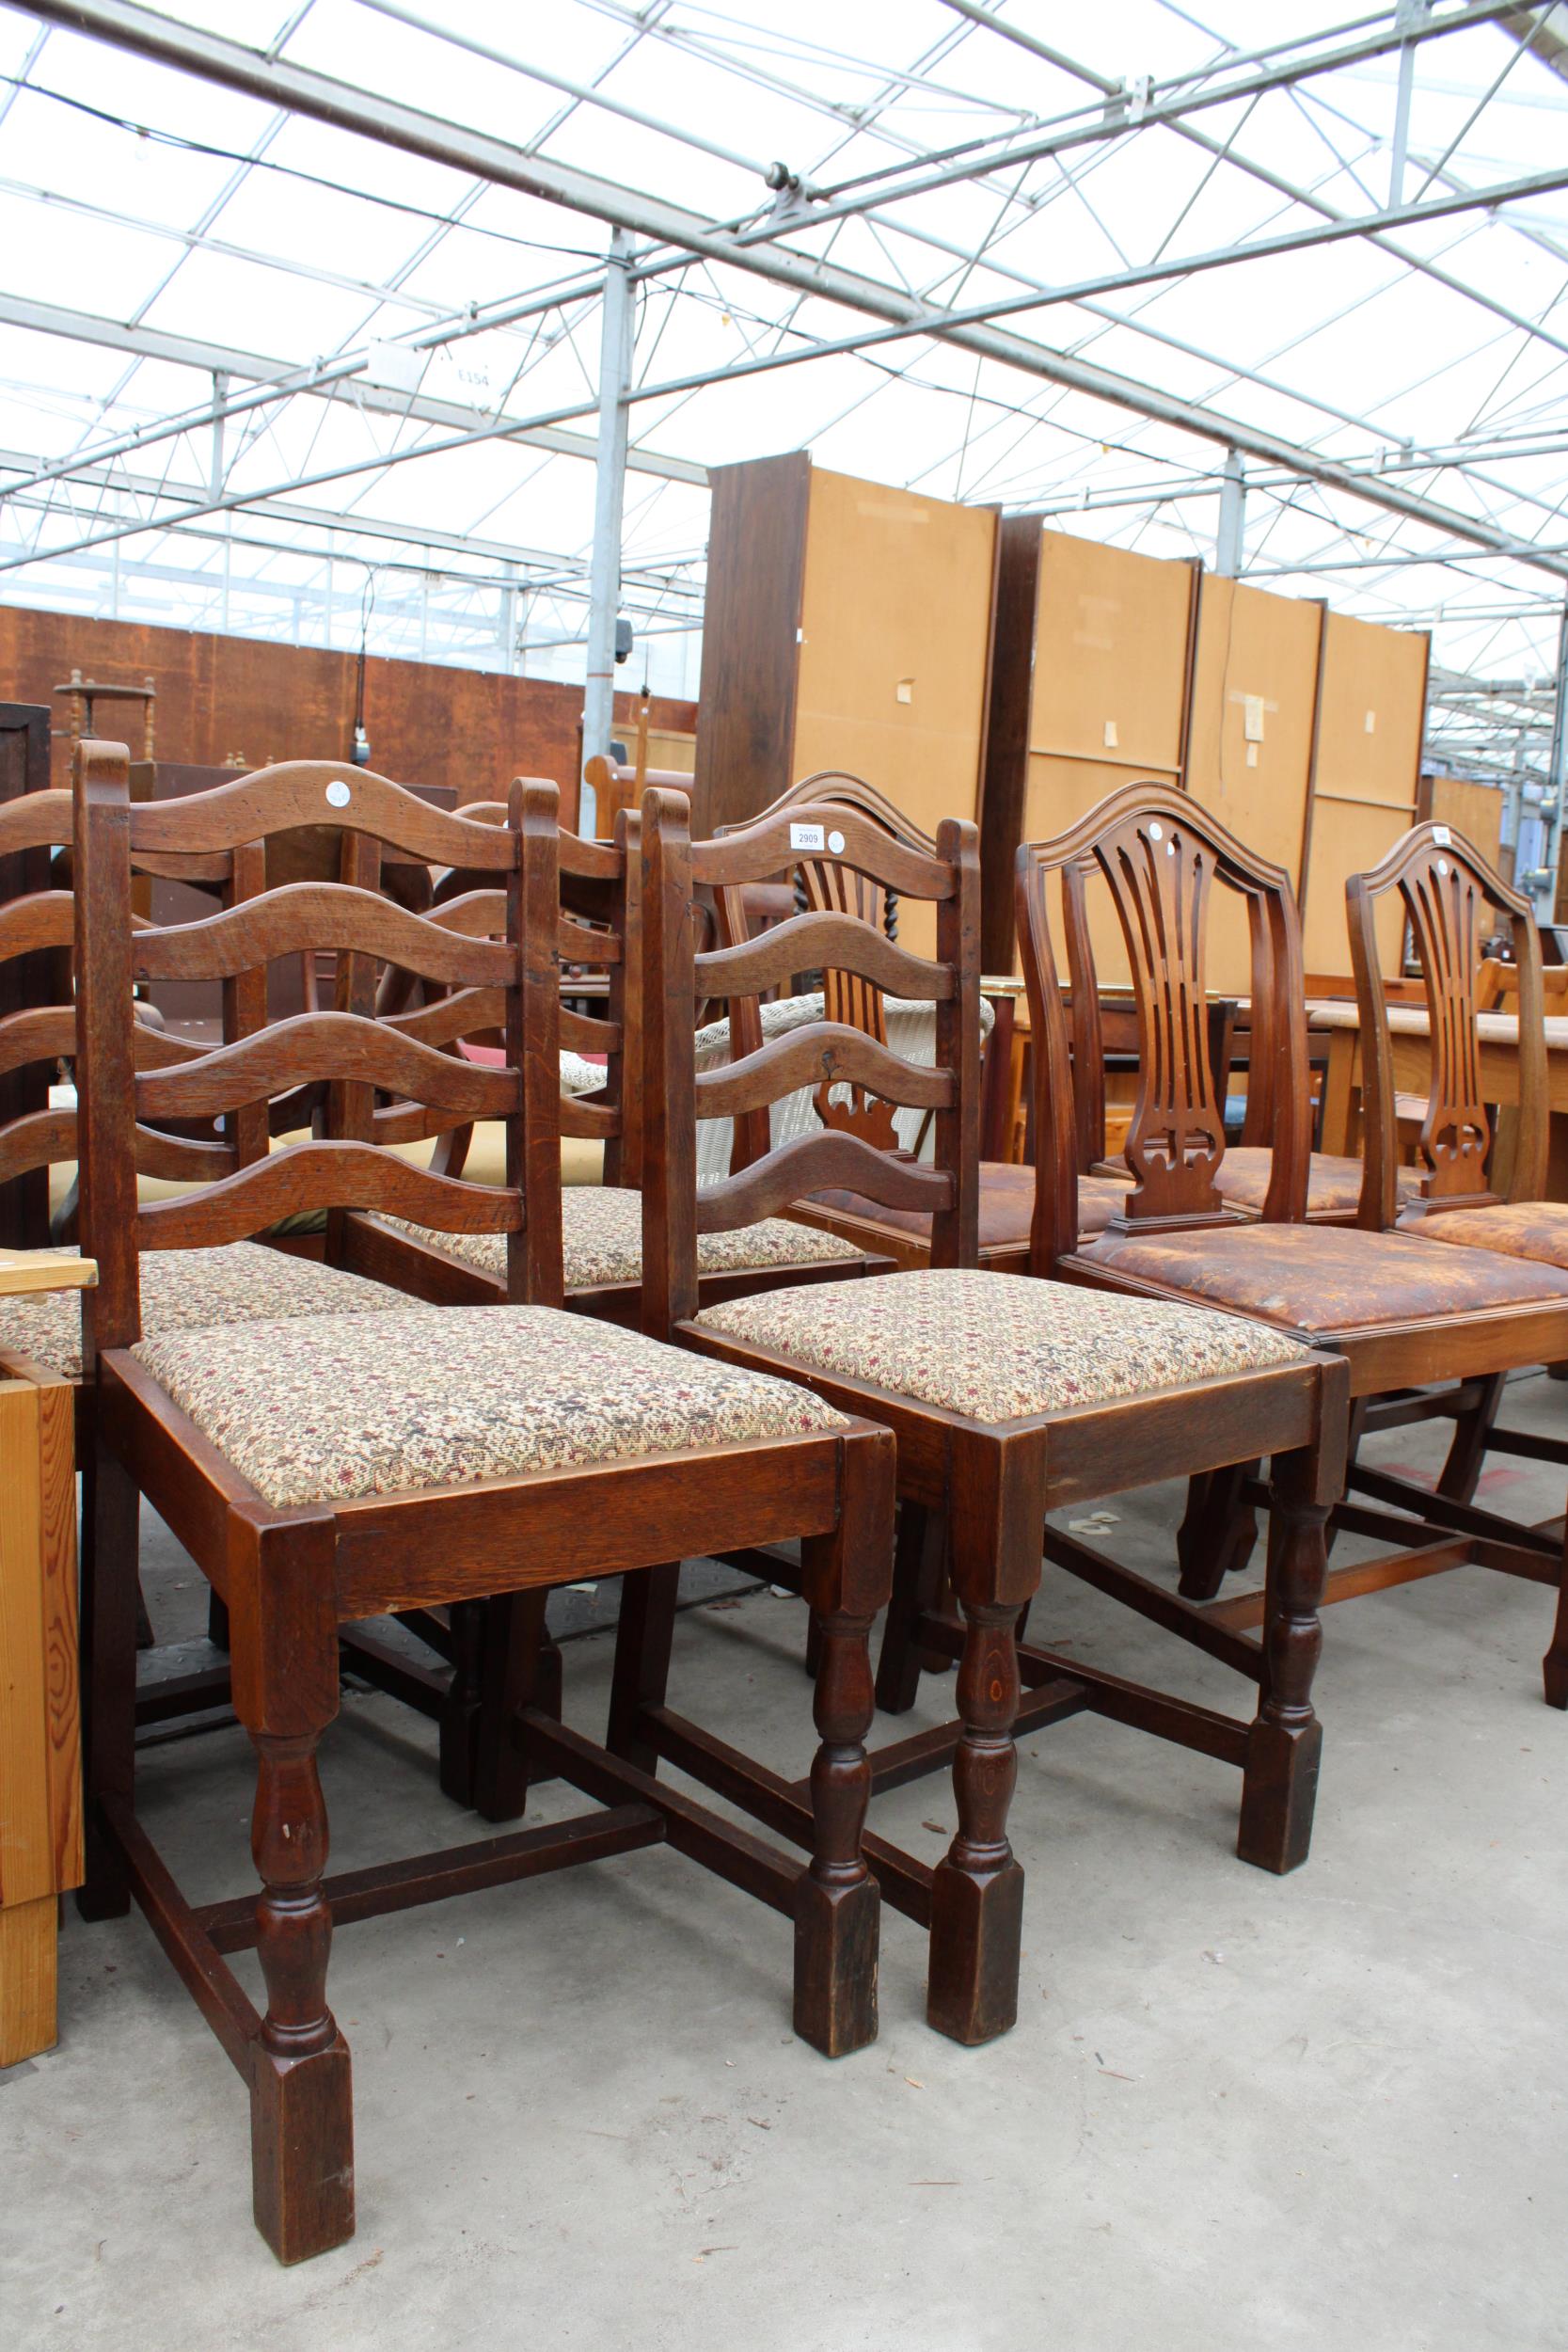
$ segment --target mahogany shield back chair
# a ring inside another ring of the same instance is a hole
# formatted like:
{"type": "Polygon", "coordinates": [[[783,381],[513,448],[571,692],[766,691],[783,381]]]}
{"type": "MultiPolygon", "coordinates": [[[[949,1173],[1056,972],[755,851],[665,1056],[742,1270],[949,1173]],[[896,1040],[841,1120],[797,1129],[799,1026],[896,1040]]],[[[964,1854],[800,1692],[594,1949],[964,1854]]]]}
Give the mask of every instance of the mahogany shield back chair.
{"type": "MultiPolygon", "coordinates": [[[[1306,1019],[1298,915],[1286,873],[1245,850],[1212,815],[1171,787],[1133,783],[1052,841],[1022,845],[1018,859],[1019,917],[1033,1018],[1048,1050],[1036,1057],[1040,1143],[1033,1263],[1037,1273],[1151,1302],[1201,1302],[1252,1317],[1347,1359],[1353,1405],[1449,1382],[1482,1384],[1492,1374],[1560,1357],[1568,1338],[1568,1274],[1402,1233],[1306,1222],[1309,1139],[1306,1019]],[[1091,1244],[1078,1243],[1072,1211],[1075,1136],[1050,1109],[1068,1056],[1051,926],[1048,877],[1066,863],[1093,858],[1111,895],[1131,960],[1143,1035],[1142,1086],[1126,1148],[1134,1181],[1123,1210],[1091,1244]],[[1243,1221],[1226,1206],[1217,1181],[1226,1145],[1202,1019],[1207,929],[1216,891],[1257,898],[1268,951],[1254,986],[1276,1010],[1274,1143],[1262,1216],[1243,1221]]],[[[1329,1577],[1328,1599],[1390,1585],[1472,1560],[1535,1581],[1560,1582],[1561,1560],[1537,1534],[1468,1503],[1352,1464],[1349,1483],[1392,1508],[1339,1502],[1335,1524],[1388,1540],[1393,1550],[1329,1577]]],[[[1206,1600],[1251,1549],[1250,1505],[1267,1500],[1241,1461],[1196,1490],[1180,1544],[1184,1597],[1206,1600]]],[[[1251,1594],[1208,1613],[1232,1629],[1259,1622],[1263,1601],[1251,1594]]]]}
{"type": "MultiPolygon", "coordinates": [[[[1535,909],[1498,876],[1472,843],[1449,827],[1427,821],[1409,832],[1372,870],[1347,881],[1347,898],[1363,1048],[1367,1141],[1362,1222],[1375,1229],[1393,1223],[1423,1239],[1568,1271],[1568,1205],[1545,1198],[1550,1118],[1545,1038],[1545,993],[1535,909]],[[1377,903],[1391,893],[1402,901],[1425,984],[1424,1037],[1401,1009],[1390,1009],[1377,977],[1377,903]],[[1486,1098],[1485,1057],[1495,1043],[1517,1057],[1518,1110],[1508,1134],[1496,1133],[1486,1098]],[[1397,1167],[1397,1131],[1407,1085],[1425,1094],[1415,1171],[1397,1167]],[[1508,1012],[1477,944],[1483,930],[1510,935],[1513,961],[1491,968],[1509,975],[1508,1012]]],[[[1488,1449],[1568,1465],[1568,1441],[1496,1425],[1504,1383],[1498,1375],[1488,1384],[1487,1410],[1460,1435],[1440,1491],[1468,1497],[1488,1449]]],[[[1552,1705],[1568,1708],[1568,1628],[1560,1600],[1560,1625],[1545,1661],[1546,1696],[1552,1705]]]]}
{"type": "MultiPolygon", "coordinates": [[[[556,1000],[535,1007],[533,1032],[546,1057],[554,1052],[562,1072],[559,1133],[603,1144],[603,1184],[557,1185],[558,1203],[545,1207],[542,1174],[531,1214],[558,1220],[568,1308],[635,1327],[641,1327],[642,1238],[640,1184],[645,1161],[641,1112],[641,977],[638,942],[639,856],[627,852],[639,821],[622,812],[614,842],[591,840],[562,830],[555,852],[560,904],[551,953],[557,977],[556,1000]],[[603,1010],[584,1010],[561,1003],[565,967],[604,977],[603,1010]]],[[[493,1303],[506,1295],[503,1239],[494,1234],[440,1235],[357,1216],[347,1221],[345,1264],[439,1304],[493,1303]]],[[[778,1284],[840,1279],[870,1271],[879,1263],[852,1243],[783,1219],[768,1219],[698,1240],[699,1278],[704,1303],[778,1284]]],[[[389,1027],[444,1048],[476,1045],[489,1026],[493,1009],[455,994],[426,1008],[385,1016],[389,1027]]],[[[436,915],[478,934],[505,914],[499,894],[473,889],[474,877],[453,873],[436,887],[436,915]]],[[[413,1141],[420,1132],[412,1110],[383,1113],[388,1140],[413,1141]]],[[[455,1174],[466,1165],[466,1130],[457,1130],[443,1167],[455,1174]]]]}
{"type": "MultiPolygon", "coordinates": [[[[790,1215],[912,1268],[930,1263],[931,1219],[929,1211],[895,1208],[840,1186],[824,1188],[790,1215]]],[[[1034,1192],[1032,1171],[1018,1163],[980,1161],[977,1218],[979,1263],[990,1270],[1022,1272],[1026,1267],[1034,1192]]],[[[791,840],[790,864],[806,908],[847,913],[896,938],[896,895],[864,875],[850,874],[834,855],[791,840]]],[[[874,786],[847,774],[827,771],[800,781],[761,814],[766,818],[805,808],[853,810],[917,853],[930,858],[936,845],[874,786]]],[[[879,1149],[896,1150],[900,1141],[892,1108],[861,1085],[823,1081],[815,1089],[814,1110],[822,1126],[859,1135],[879,1149]]],[[[828,969],[822,972],[825,1019],[854,1027],[884,1046],[889,1040],[883,990],[860,977],[828,969]]],[[[1119,1177],[1084,1171],[1079,1208],[1086,1232],[1100,1229],[1123,1187],[1119,1177]]],[[[761,1019],[756,1002],[736,999],[731,1005],[732,1054],[738,1059],[761,1043],[761,1019]]],[[[736,942],[750,937],[746,902],[755,884],[718,892],[722,935],[736,942]]],[[[736,1121],[733,1167],[739,1168],[768,1150],[769,1137],[759,1113],[736,1121]]]]}
{"type": "MultiPolygon", "coordinates": [[[[518,788],[507,828],[468,827],[372,776],[335,777],[342,820],[432,862],[475,864],[507,893],[505,936],[471,938],[349,883],[289,885],[179,930],[133,931],[123,767],[87,755],[78,806],[77,959],[81,983],[83,1233],[101,1267],[84,1334],[99,1390],[98,1569],[83,1598],[92,1665],[88,1762],[95,1908],[135,1897],[250,2091],[255,2218],[284,2262],[341,2243],[354,2230],[350,2056],[326,2000],[332,1924],[665,1840],[794,1918],[796,2028],[830,2055],[858,2048],[875,2035],[878,1894],[859,1847],[869,1777],[862,1741],[873,1709],[867,1636],[890,1582],[893,1448],[886,1432],[828,1407],[805,1388],[714,1366],[705,1380],[657,1340],[564,1314],[553,1216],[560,1072],[530,1036],[530,1013],[557,997],[554,787],[518,788]],[[827,1627],[808,1860],[800,1865],[542,1714],[524,1676],[510,1695],[527,1754],[608,1809],[459,1851],[330,1880],[317,1748],[338,1708],[338,1627],[377,1612],[631,1572],[741,1540],[802,1538],[806,1582],[827,1627]],[[129,1588],[110,1568],[139,1491],[149,1497],[230,1604],[235,1707],[259,1760],[252,1842],[261,1897],[192,1907],[137,1820],[126,1677],[129,1588]],[[332,1314],[143,1337],[140,1269],[152,1253],[235,1242],[292,1208],[401,1216],[439,1231],[506,1234],[511,1303],[480,1314],[396,1301],[366,1348],[362,1322],[332,1314]],[[136,1073],[122,1009],[135,977],[207,977],[315,949],[427,974],[450,988],[499,992],[505,1066],[471,1068],[354,1009],[300,1015],[165,1073],[136,1073]],[[138,1119],[212,1116],[320,1080],[349,1127],[373,1120],[376,1094],[462,1120],[498,1112],[508,1120],[508,1184],[492,1188],[419,1169],[352,1133],[297,1144],[176,1200],[136,1208],[134,1139],[138,1119]],[[259,2014],[224,1956],[255,1947],[267,1991],[259,2014]],[[524,1205],[534,1173],[548,1176],[539,1220],[524,1205]]],[[[242,780],[183,803],[180,838],[214,852],[271,836],[320,806],[321,774],[296,769],[242,780]]]]}
{"type": "MultiPolygon", "coordinates": [[[[646,1294],[653,1315],[705,1359],[805,1381],[837,1407],[881,1421],[895,1433],[902,1520],[892,1630],[905,1643],[943,1643],[958,1658],[958,1721],[899,1742],[872,1759],[872,1785],[894,1786],[951,1760],[958,1832],[936,1871],[879,1839],[866,1847],[888,1899],[929,1930],[929,2022],[957,2040],[976,2043],[1015,2020],[1023,1876],[1006,1837],[1017,1732],[1090,1708],[1242,1767],[1241,1853],[1271,1869],[1292,1867],[1306,1853],[1320,1736],[1310,1705],[1324,1515],[1339,1482],[1344,1426],[1343,1367],[1255,1323],[1190,1308],[1149,1311],[977,1267],[979,898],[975,827],[947,819],[927,856],[857,810],[800,804],[709,843],[689,843],[684,803],[651,792],[643,807],[645,993],[663,1017],[649,1023],[646,1294]],[[1275,1452],[1281,1533],[1270,1563],[1268,1630],[1263,1647],[1215,1631],[1154,1586],[1087,1552],[1067,1565],[1258,1681],[1261,1704],[1250,1725],[1040,1650],[1024,1654],[1031,1693],[1022,1702],[1017,1621],[1038,1584],[1045,1513],[1057,1507],[1234,1458],[1264,1428],[1275,1452]],[[779,1207],[832,1183],[931,1217],[931,1265],[864,1282],[765,1294],[698,1311],[688,1212],[707,1231],[779,1207]],[[853,1025],[824,1021],[776,1040],[727,1070],[694,1073],[689,1007],[700,996],[755,994],[795,969],[832,967],[937,1005],[936,1066],[906,1064],[853,1025]],[[697,887],[722,889],[780,870],[799,823],[816,823],[841,865],[937,909],[934,961],[895,947],[864,915],[813,909],[760,940],[696,956],[689,913],[697,887]],[[692,1130],[701,1118],[736,1117],[816,1077],[862,1085],[888,1103],[928,1107],[935,1113],[934,1163],[924,1168],[854,1132],[830,1128],[782,1144],[720,1186],[695,1190],[692,1130]],[[927,1518],[948,1524],[951,1577],[964,1620],[956,1632],[928,1613],[927,1518]]],[[[804,1834],[804,1794],[670,1722],[662,1706],[669,1614],[656,1630],[623,1626],[613,1737],[627,1753],[660,1756],[774,1825],[804,1834]]]]}

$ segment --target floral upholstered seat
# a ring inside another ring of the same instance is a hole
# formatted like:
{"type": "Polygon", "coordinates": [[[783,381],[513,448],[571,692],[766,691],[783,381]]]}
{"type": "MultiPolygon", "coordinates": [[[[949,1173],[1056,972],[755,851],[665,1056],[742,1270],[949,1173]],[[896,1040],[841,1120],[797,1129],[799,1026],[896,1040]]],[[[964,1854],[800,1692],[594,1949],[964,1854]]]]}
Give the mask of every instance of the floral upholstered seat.
{"type": "Polygon", "coordinates": [[[1217,1376],[1301,1361],[1303,1346],[1260,1324],[1201,1308],[1158,1304],[984,1270],[920,1270],[891,1275],[873,1281],[771,1293],[710,1307],[697,1316],[697,1326],[790,1358],[804,1370],[874,1385],[916,1401],[991,1423],[1090,1406],[1217,1376]]]}
{"type": "Polygon", "coordinates": [[[1413,1230],[1423,1240],[1439,1241],[1568,1269],[1568,1203],[1544,1200],[1513,1203],[1498,1202],[1485,1206],[1443,1212],[1424,1217],[1413,1230]]]}
{"type": "MultiPolygon", "coordinates": [[[[234,1324],[331,1313],[353,1314],[396,1311],[407,1303],[401,1293],[364,1278],[248,1241],[224,1247],[143,1253],[140,1259],[142,1328],[146,1338],[234,1324]]],[[[0,1349],[20,1355],[66,1380],[81,1378],[81,1303],[75,1291],[18,1296],[0,1301],[0,1349]]]]}
{"type": "Polygon", "coordinates": [[[714,1363],[617,1327],[543,1307],[450,1309],[404,1305],[368,1345],[358,1316],[330,1313],[147,1339],[131,1352],[266,1502],[277,1507],[333,1502],[843,1427],[845,1419],[812,1393],[786,1381],[714,1363]]]}
{"type": "MultiPolygon", "coordinates": [[[[641,1195],[626,1189],[575,1185],[562,1194],[564,1281],[567,1291],[641,1281],[641,1195]]],[[[808,1265],[842,1263],[847,1269],[863,1262],[863,1251],[835,1236],[779,1219],[767,1219],[734,1231],[698,1236],[698,1274],[783,1271],[808,1265]]],[[[506,1272],[506,1236],[493,1233],[442,1233],[408,1225],[419,1239],[501,1279],[506,1272]]]]}

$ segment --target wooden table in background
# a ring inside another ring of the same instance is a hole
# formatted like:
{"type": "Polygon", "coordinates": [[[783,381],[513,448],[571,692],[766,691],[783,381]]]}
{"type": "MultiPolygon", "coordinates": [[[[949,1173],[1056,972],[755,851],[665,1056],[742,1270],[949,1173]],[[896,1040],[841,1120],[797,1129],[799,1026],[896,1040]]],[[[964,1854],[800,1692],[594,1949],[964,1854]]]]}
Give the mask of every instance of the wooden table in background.
{"type": "MultiPolygon", "coordinates": [[[[0,2067],[11,2066],[53,2045],[56,2038],[56,1943],[59,1897],[82,1879],[82,1809],[79,1731],[73,1391],[71,1386],[0,1353],[0,2067]]],[[[92,1286],[98,1278],[94,1262],[59,1257],[49,1252],[0,1250],[0,1296],[92,1286]]]]}
{"type": "MultiPolygon", "coordinates": [[[[1313,1032],[1327,1037],[1328,1055],[1321,1149],[1327,1153],[1356,1153],[1362,1146],[1362,1056],[1357,1008],[1343,1002],[1314,1003],[1307,1008],[1313,1032]]],[[[1546,1198],[1568,1201],[1568,1016],[1545,1019],[1549,1145],[1546,1198]]],[[[1519,1104],[1518,1020],[1513,1014],[1484,1012],[1479,1015],[1481,1094],[1485,1102],[1507,1111],[1519,1104]]],[[[1430,1081],[1429,1024],[1424,1009],[1394,1005],[1388,1010],[1395,1089],[1400,1093],[1424,1097],[1430,1081]]],[[[1506,1191],[1511,1123],[1505,1120],[1498,1140],[1497,1189],[1506,1191]]]]}

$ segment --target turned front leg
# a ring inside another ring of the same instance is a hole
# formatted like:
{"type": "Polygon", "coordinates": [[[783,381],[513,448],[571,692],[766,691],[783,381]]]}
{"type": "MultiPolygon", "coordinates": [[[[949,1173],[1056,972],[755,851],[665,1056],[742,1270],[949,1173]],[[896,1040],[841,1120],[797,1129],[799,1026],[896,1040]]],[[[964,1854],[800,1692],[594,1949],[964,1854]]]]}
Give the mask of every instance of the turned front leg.
{"type": "Polygon", "coordinates": [[[871,1771],[863,1740],[875,1711],[869,1651],[870,1615],[838,1612],[816,1616],[820,1650],[814,1697],[814,1718],[820,1740],[809,1773],[815,1826],[811,1860],[797,1891],[794,2028],[826,2055],[837,2057],[872,2042],[878,2031],[877,1983],[879,1893],[862,1854],[861,1840],[871,1790],[871,1771]]]}
{"type": "Polygon", "coordinates": [[[1327,1571],[1325,1531],[1329,1506],[1310,1494],[1310,1455],[1297,1453],[1276,1463],[1266,1586],[1261,1690],[1259,1709],[1248,1737],[1238,1848],[1242,1859],[1282,1874],[1306,1861],[1310,1838],[1322,1746],[1322,1728],[1311,1705],[1311,1690],[1323,1643],[1319,1613],[1327,1571]]]}
{"type": "Polygon", "coordinates": [[[327,1818],[315,1760],[319,1735],[252,1734],[259,1762],[251,1850],[262,1887],[257,1905],[258,1955],[267,1992],[267,2005],[252,2066],[253,2186],[257,2225],[285,2265],[301,2261],[348,2239],[355,2231],[350,2058],[325,1997],[333,1919],[322,1883],[328,1850],[327,1818]]]}
{"type": "Polygon", "coordinates": [[[958,1826],[950,1850],[934,1875],[927,2016],[931,2026],[964,2043],[983,2042],[1016,2023],[1023,1878],[1006,1832],[1018,1771],[1013,1731],[1020,1700],[1016,1633],[1021,1603],[961,1601],[967,1631],[956,1686],[961,1732],[952,1769],[958,1826]]]}

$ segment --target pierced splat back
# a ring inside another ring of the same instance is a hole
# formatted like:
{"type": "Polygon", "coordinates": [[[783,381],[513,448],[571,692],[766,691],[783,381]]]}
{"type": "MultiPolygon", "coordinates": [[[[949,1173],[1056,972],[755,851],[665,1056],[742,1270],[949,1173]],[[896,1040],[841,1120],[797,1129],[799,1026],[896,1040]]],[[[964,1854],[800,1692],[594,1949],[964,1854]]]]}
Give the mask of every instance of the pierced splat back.
{"type": "Polygon", "coordinates": [[[1041,1272],[1076,1246],[1078,1177],[1083,1142],[1050,911],[1049,878],[1062,875],[1072,996],[1081,1018],[1076,1043],[1082,1057],[1093,1038],[1097,991],[1088,925],[1082,917],[1085,886],[1095,877],[1107,887],[1130,961],[1138,1027],[1139,1089],[1124,1151],[1134,1182],[1115,1229],[1230,1221],[1215,1184],[1224,1154],[1224,1071],[1215,1069],[1205,973],[1209,926],[1216,885],[1244,898],[1254,929],[1254,999],[1269,1015],[1260,1050],[1268,1071],[1275,1111],[1274,1152],[1265,1217],[1296,1220],[1305,1214],[1308,1149],[1305,1009],[1298,917],[1284,870],[1253,855],[1207,812],[1175,788],[1148,783],[1126,786],[1053,840],[1022,846],[1018,858],[1019,928],[1035,1036],[1037,1195],[1035,1262],[1041,1272]]]}
{"type": "Polygon", "coordinates": [[[1374,923],[1378,898],[1398,890],[1410,925],[1427,995],[1430,1034],[1430,1091],[1418,1146],[1422,1166],[1418,1198],[1398,1213],[1403,1224],[1451,1207],[1495,1201],[1487,1172],[1494,1135],[1481,1089],[1480,1028],[1481,938],[1497,928],[1493,914],[1502,914],[1512,930],[1519,979],[1518,1014],[1520,1114],[1511,1199],[1541,1198],[1544,1184],[1547,1139],[1547,1085],[1540,946],[1532,907],[1504,882],[1471,843],[1449,827],[1428,822],[1411,829],[1376,867],[1347,882],[1349,925],[1363,1046],[1367,1141],[1360,1222],[1379,1229],[1393,1225],[1396,1216],[1396,1105],[1389,1012],[1380,976],[1374,923]]]}

